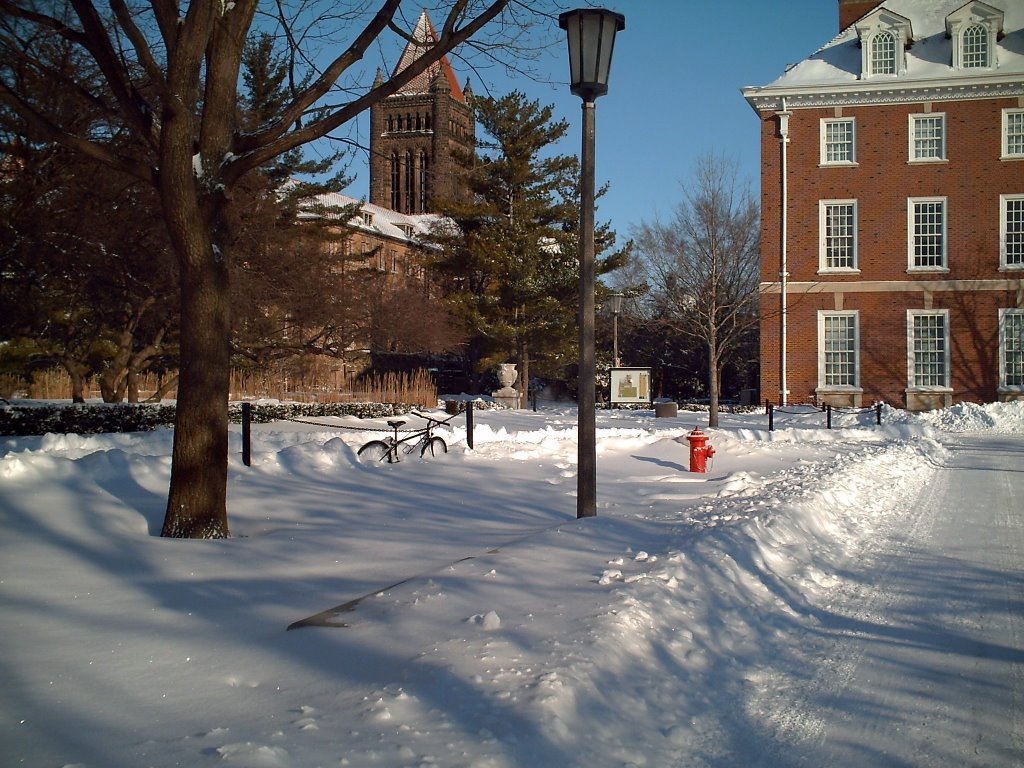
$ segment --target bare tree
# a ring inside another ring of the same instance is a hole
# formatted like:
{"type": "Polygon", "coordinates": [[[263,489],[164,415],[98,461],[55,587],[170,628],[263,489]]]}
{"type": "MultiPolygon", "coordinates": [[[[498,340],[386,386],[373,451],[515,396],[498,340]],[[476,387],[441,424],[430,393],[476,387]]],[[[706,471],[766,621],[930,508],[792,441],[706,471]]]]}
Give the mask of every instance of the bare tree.
{"type": "Polygon", "coordinates": [[[151,0],[130,4],[129,0],[111,0],[104,9],[91,0],[0,0],[0,102],[29,121],[39,135],[147,182],[157,190],[168,235],[179,265],[181,310],[180,375],[170,489],[162,536],[215,538],[229,535],[226,509],[230,324],[229,269],[233,249],[229,210],[234,189],[248,175],[287,152],[332,133],[380,99],[389,96],[495,21],[496,45],[513,43],[526,26],[526,5],[512,0],[452,0],[434,5],[441,22],[434,45],[403,70],[372,83],[356,75],[358,63],[387,29],[402,35],[401,0],[335,2],[271,0],[151,0]],[[240,62],[259,12],[259,26],[290,42],[297,73],[291,98],[270,121],[246,131],[239,113],[240,62]],[[106,130],[78,131],[66,113],[54,113],[20,89],[26,71],[49,79],[55,89],[65,89],[106,116],[106,130]],[[56,38],[72,45],[93,65],[92,77],[80,78],[53,65],[46,48],[56,38]],[[111,137],[130,134],[140,151],[119,152],[111,137]]]}
{"type": "Polygon", "coordinates": [[[669,221],[642,222],[633,233],[640,261],[645,265],[652,288],[647,299],[652,303],[651,312],[665,331],[693,339],[705,346],[709,362],[707,376],[710,405],[709,426],[717,426],[722,369],[757,326],[759,271],[759,210],[748,185],[738,182],[736,162],[709,153],[697,159],[690,184],[683,187],[683,196],[669,221]]]}

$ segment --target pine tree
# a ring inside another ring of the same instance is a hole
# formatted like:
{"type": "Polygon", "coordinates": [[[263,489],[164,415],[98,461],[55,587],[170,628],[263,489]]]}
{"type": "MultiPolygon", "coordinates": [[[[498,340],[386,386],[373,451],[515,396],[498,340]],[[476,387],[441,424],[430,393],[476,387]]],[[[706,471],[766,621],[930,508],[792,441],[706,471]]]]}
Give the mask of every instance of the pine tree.
{"type": "MultiPolygon", "coordinates": [[[[500,98],[474,98],[473,104],[481,134],[475,154],[454,156],[463,171],[470,195],[466,201],[439,201],[438,208],[447,220],[434,232],[439,254],[433,267],[450,278],[448,304],[470,335],[470,358],[479,371],[512,359],[516,361],[520,375],[517,385],[527,398],[531,361],[542,360],[549,371],[561,371],[571,359],[570,346],[576,337],[578,296],[577,221],[578,159],[552,153],[551,148],[567,133],[568,123],[551,119],[554,110],[515,92],[500,98]]],[[[609,245],[612,239],[605,228],[602,245],[609,245]]],[[[614,259],[601,265],[604,272],[615,264],[614,259]]]]}

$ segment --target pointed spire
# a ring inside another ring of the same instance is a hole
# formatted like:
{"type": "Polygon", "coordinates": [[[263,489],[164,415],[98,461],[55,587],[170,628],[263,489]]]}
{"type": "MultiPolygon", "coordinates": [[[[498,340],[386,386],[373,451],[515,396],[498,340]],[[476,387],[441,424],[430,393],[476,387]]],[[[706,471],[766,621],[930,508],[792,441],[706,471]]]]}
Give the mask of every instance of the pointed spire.
{"type": "Polygon", "coordinates": [[[384,78],[382,70],[378,67],[376,71],[376,75],[373,84],[373,88],[377,88],[384,83],[384,78]]]}
{"type": "Polygon", "coordinates": [[[468,102],[474,94],[468,76],[463,87],[463,94],[468,102]]]}
{"type": "MultiPolygon", "coordinates": [[[[397,92],[407,94],[430,92],[436,78],[443,77],[453,97],[464,103],[465,99],[446,55],[440,61],[434,64],[397,92]]],[[[412,40],[408,42],[396,66],[392,76],[396,75],[408,67],[421,56],[432,45],[437,41],[437,35],[425,9],[421,14],[411,36],[412,40]]]]}

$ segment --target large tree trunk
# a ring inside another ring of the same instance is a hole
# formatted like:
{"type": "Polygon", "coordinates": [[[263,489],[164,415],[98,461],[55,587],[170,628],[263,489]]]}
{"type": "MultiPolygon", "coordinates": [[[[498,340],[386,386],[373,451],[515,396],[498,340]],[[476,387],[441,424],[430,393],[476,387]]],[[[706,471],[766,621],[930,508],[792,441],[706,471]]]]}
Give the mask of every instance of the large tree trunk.
{"type": "Polygon", "coordinates": [[[223,200],[216,197],[217,192],[200,192],[208,179],[197,178],[193,169],[192,129],[188,112],[182,111],[166,119],[161,136],[161,170],[159,190],[171,242],[179,261],[181,306],[179,379],[169,498],[161,536],[181,538],[221,538],[229,536],[226,506],[227,474],[230,314],[228,267],[226,254],[215,240],[224,231],[220,220],[223,200]]]}
{"type": "Polygon", "coordinates": [[[182,538],[223,538],[229,535],[226,506],[228,430],[227,402],[229,385],[229,308],[227,270],[225,264],[214,259],[212,249],[207,245],[210,255],[198,264],[183,265],[181,281],[182,312],[180,365],[171,480],[167,509],[161,536],[182,538]]]}
{"type": "Polygon", "coordinates": [[[518,386],[520,393],[519,408],[530,408],[530,391],[529,387],[530,375],[530,361],[528,345],[525,344],[520,347],[518,366],[520,372],[518,386]]]}

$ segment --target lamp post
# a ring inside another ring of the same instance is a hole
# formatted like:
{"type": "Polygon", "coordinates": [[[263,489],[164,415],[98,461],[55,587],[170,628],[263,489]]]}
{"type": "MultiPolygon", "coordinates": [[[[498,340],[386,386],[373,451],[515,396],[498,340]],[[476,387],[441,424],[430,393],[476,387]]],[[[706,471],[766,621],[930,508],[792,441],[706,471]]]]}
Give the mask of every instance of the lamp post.
{"type": "Polygon", "coordinates": [[[611,306],[613,317],[613,365],[617,368],[620,364],[618,348],[617,321],[618,315],[620,314],[624,295],[620,293],[611,294],[611,306]]]}
{"type": "Polygon", "coordinates": [[[595,250],[594,246],[595,154],[595,99],[608,92],[607,84],[616,32],[624,29],[625,22],[623,14],[597,8],[582,8],[559,14],[559,26],[567,32],[569,55],[571,92],[582,98],[583,128],[580,186],[580,233],[578,407],[578,447],[577,518],[596,516],[596,439],[594,317],[595,250]]]}

